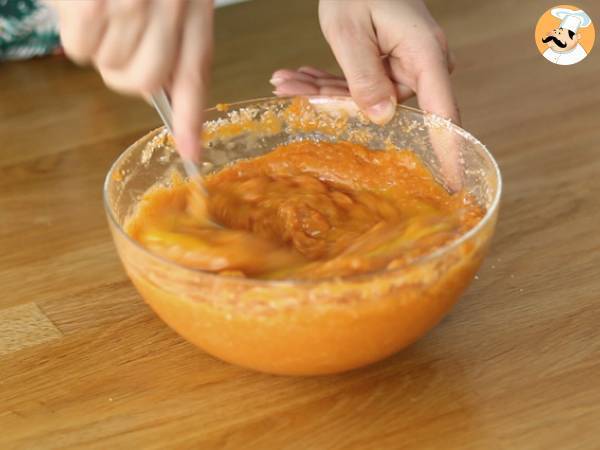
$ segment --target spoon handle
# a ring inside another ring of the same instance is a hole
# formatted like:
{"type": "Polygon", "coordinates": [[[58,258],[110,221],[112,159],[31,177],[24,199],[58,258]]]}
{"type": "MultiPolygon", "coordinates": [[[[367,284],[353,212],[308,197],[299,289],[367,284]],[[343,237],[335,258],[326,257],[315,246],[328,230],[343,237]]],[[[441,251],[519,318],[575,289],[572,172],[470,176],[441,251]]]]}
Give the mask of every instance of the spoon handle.
{"type": "Polygon", "coordinates": [[[173,117],[171,105],[166,93],[164,89],[160,88],[157,92],[152,93],[151,98],[153,104],[169,133],[173,134],[173,117]]]}

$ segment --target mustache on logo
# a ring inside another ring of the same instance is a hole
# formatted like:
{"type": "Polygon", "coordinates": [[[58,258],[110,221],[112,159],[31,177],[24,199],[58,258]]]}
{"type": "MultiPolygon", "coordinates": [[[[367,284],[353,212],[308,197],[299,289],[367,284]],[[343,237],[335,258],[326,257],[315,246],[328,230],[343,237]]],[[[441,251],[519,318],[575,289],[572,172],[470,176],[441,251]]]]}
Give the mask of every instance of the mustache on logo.
{"type": "Polygon", "coordinates": [[[547,43],[551,41],[553,41],[557,46],[561,48],[565,48],[567,45],[566,43],[562,42],[557,38],[554,36],[548,36],[542,39],[542,41],[543,43],[547,43]]]}

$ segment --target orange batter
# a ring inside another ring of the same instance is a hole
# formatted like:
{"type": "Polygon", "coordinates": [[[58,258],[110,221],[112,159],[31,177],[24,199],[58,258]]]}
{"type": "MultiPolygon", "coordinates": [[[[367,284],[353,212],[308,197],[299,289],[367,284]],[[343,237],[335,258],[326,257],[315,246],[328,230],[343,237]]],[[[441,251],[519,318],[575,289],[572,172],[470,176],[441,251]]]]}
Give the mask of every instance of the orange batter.
{"type": "Polygon", "coordinates": [[[129,234],[152,251],[187,266],[226,275],[270,279],[311,279],[345,276],[401,266],[454,240],[471,228],[483,217],[485,210],[464,194],[451,195],[435,181],[432,175],[415,154],[409,151],[392,149],[375,151],[348,142],[332,143],[306,141],[284,145],[261,157],[237,162],[206,178],[208,215],[224,228],[206,226],[206,208],[197,201],[190,184],[180,181],[167,188],[158,188],[147,193],[127,228],[129,234]]]}

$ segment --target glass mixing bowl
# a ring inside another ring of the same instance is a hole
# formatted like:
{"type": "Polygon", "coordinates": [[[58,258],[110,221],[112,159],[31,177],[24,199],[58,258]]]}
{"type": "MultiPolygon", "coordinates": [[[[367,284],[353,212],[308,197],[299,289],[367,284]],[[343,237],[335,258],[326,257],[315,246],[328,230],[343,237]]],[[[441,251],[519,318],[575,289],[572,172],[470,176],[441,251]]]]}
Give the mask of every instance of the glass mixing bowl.
{"type": "Polygon", "coordinates": [[[373,125],[362,116],[349,98],[320,96],[289,99],[263,99],[221,106],[207,111],[204,136],[205,150],[202,171],[210,173],[235,160],[261,155],[281,144],[304,139],[353,141],[377,150],[390,146],[407,148],[419,155],[441,184],[460,185],[488,210],[478,224],[459,239],[402,267],[347,277],[302,281],[295,280],[269,281],[221,276],[185,267],[150,252],[128,236],[124,228],[144,193],[158,183],[168,185],[175,170],[185,176],[182,166],[163,129],[154,130],[128,148],[117,160],[107,175],[104,190],[106,212],[119,255],[129,276],[143,298],[167,324],[189,341],[222,360],[268,373],[306,375],[342,372],[381,360],[414,342],[440,321],[469,284],[483,259],[495,227],[501,190],[501,180],[498,166],[484,145],[464,130],[438,117],[400,105],[393,120],[384,126],[373,125]],[[460,162],[449,169],[449,161],[460,162]]]}

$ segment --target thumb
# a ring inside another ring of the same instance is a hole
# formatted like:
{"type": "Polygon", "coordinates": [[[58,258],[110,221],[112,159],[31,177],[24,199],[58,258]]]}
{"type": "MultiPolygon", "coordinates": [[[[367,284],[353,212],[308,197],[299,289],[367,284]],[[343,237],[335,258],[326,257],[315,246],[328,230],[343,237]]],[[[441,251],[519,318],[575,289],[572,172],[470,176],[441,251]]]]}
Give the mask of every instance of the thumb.
{"type": "Polygon", "coordinates": [[[368,28],[371,24],[364,24],[364,29],[361,29],[361,25],[355,25],[353,31],[351,27],[335,26],[333,30],[324,33],[338,62],[342,69],[347,80],[350,93],[357,104],[372,122],[382,125],[391,120],[395,113],[397,101],[395,88],[386,71],[377,45],[370,35],[374,30],[368,28]]]}

